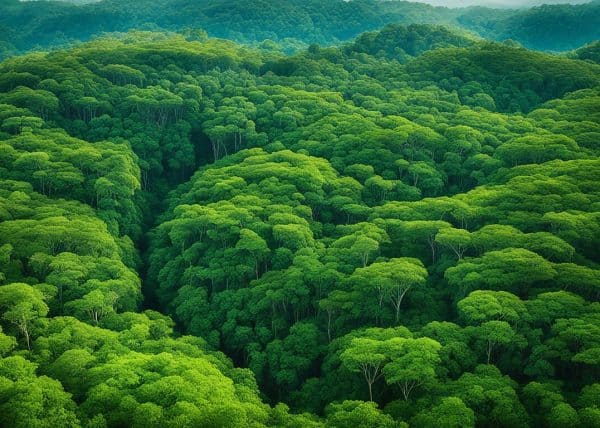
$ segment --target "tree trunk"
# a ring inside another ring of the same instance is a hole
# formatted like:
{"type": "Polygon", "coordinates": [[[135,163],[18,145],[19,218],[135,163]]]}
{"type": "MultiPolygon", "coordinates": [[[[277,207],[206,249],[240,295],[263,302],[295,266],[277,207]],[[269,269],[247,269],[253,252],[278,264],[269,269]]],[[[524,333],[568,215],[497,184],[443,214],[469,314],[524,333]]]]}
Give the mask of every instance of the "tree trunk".
{"type": "Polygon", "coordinates": [[[429,236],[428,239],[428,243],[430,247],[432,256],[432,263],[435,263],[436,261],[436,256],[435,241],[435,237],[433,236],[429,236]]]}
{"type": "Polygon", "coordinates": [[[492,348],[493,348],[493,342],[489,340],[488,339],[487,356],[487,364],[490,364],[492,348]]]}
{"type": "Polygon", "coordinates": [[[21,328],[26,340],[27,348],[30,352],[31,349],[30,344],[30,337],[28,329],[26,324],[23,324],[21,328]]]}

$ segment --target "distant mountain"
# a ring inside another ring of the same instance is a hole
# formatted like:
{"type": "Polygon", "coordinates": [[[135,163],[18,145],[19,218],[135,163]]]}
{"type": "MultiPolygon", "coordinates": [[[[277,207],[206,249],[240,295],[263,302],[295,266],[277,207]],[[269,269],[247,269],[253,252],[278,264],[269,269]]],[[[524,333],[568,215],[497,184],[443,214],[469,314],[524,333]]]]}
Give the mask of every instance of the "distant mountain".
{"type": "MultiPolygon", "coordinates": [[[[59,0],[66,3],[70,3],[78,5],[88,4],[93,3],[97,3],[103,0],[59,0]]],[[[49,0],[19,0],[22,2],[36,2],[47,1],[49,0]]]]}
{"type": "Polygon", "coordinates": [[[492,40],[512,39],[531,49],[558,51],[568,51],[600,38],[600,1],[577,5],[557,5],[515,10],[475,7],[455,9],[401,1],[364,0],[358,1],[330,0],[149,0],[105,0],[88,4],[92,0],[73,0],[69,2],[3,0],[0,5],[0,55],[18,51],[67,45],[73,42],[86,40],[105,32],[123,32],[133,29],[163,29],[178,31],[188,28],[203,29],[211,36],[231,39],[243,43],[254,43],[269,39],[298,46],[314,43],[325,45],[348,41],[363,32],[377,30],[390,23],[405,24],[438,24],[460,27],[492,40]]]}
{"type": "Polygon", "coordinates": [[[504,9],[528,8],[538,6],[545,4],[580,4],[589,3],[591,0],[512,0],[420,0],[426,3],[436,6],[457,7],[481,6],[493,8],[506,8],[504,9]]]}

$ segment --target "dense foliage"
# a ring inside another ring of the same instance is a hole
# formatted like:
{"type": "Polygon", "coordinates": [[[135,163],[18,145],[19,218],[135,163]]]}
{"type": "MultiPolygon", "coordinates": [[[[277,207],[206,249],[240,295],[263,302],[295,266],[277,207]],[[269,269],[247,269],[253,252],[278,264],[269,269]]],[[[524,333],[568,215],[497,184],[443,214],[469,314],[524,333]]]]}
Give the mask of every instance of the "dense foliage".
{"type": "Polygon", "coordinates": [[[483,42],[434,25],[391,26],[338,47],[313,46],[291,57],[194,34],[139,32],[99,39],[73,48],[6,59],[0,67],[0,426],[64,426],[298,426],[431,427],[600,426],[600,190],[600,66],[591,61],[530,51],[510,44],[483,42]]]}
{"type": "Polygon", "coordinates": [[[575,56],[580,59],[585,60],[592,61],[590,62],[600,63],[600,41],[596,41],[580,48],[575,51],[575,56]]]}
{"type": "Polygon", "coordinates": [[[406,1],[362,0],[253,0],[106,0],[98,1],[72,0],[68,3],[60,1],[35,1],[3,0],[0,4],[0,58],[21,51],[41,47],[64,45],[107,32],[121,32],[136,28],[177,30],[187,34],[192,29],[203,28],[213,37],[223,37],[241,42],[255,44],[266,41],[265,47],[293,51],[312,43],[333,44],[352,39],[362,32],[376,30],[389,23],[445,24],[463,28],[484,37],[499,41],[512,39],[531,49],[565,51],[574,49],[600,38],[600,0],[578,5],[554,5],[515,10],[476,7],[453,9],[406,1]]]}

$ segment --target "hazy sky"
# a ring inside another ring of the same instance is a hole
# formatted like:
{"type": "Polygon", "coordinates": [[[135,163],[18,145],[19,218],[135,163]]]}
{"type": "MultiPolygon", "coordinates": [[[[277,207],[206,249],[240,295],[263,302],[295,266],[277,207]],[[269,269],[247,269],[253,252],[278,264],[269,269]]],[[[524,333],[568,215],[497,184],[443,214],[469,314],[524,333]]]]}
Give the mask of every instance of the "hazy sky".
{"type": "Polygon", "coordinates": [[[562,4],[566,3],[577,4],[586,3],[591,0],[574,0],[570,1],[566,0],[411,0],[414,1],[418,1],[431,4],[436,6],[457,7],[463,7],[476,5],[498,7],[516,8],[519,7],[529,7],[544,4],[562,4]]]}

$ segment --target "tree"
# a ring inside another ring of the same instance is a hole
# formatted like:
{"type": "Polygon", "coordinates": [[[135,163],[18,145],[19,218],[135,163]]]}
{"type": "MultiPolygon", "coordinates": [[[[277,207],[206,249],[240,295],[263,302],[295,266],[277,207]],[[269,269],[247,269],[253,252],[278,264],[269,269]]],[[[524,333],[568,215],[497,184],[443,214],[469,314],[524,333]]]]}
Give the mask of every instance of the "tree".
{"type": "Polygon", "coordinates": [[[370,265],[368,267],[356,269],[350,278],[350,280],[358,291],[363,293],[368,292],[374,287],[377,291],[380,308],[385,298],[390,300],[394,309],[395,319],[396,323],[399,321],[401,304],[406,294],[411,288],[424,285],[427,277],[427,271],[420,260],[412,258],[396,258],[385,262],[377,262],[370,265]]]}
{"type": "Polygon", "coordinates": [[[268,255],[270,251],[265,240],[260,237],[257,233],[249,229],[240,229],[240,238],[236,244],[237,249],[247,252],[254,262],[254,269],[257,280],[259,277],[259,263],[263,261],[268,255]]]}
{"type": "Polygon", "coordinates": [[[546,344],[552,352],[552,356],[566,362],[573,362],[585,364],[592,367],[598,364],[600,356],[597,351],[598,347],[599,328],[598,321],[600,317],[597,313],[592,313],[588,314],[581,314],[576,318],[560,318],[556,320],[552,326],[552,331],[553,335],[546,341],[546,344]]]}
{"type": "Polygon", "coordinates": [[[379,250],[379,244],[377,241],[366,236],[359,236],[351,247],[351,251],[357,252],[361,255],[362,261],[362,267],[366,267],[369,262],[369,256],[370,254],[379,250]]]}
{"type": "Polygon", "coordinates": [[[528,421],[527,414],[520,401],[515,389],[518,384],[507,376],[503,376],[495,366],[490,365],[479,366],[471,373],[465,373],[457,380],[449,385],[449,394],[458,397],[470,408],[474,410],[476,426],[482,425],[507,427],[526,425],[528,421]]]}
{"type": "Polygon", "coordinates": [[[389,361],[389,357],[386,353],[387,350],[381,341],[367,338],[356,338],[351,341],[350,345],[340,356],[343,366],[347,368],[350,372],[362,374],[368,386],[369,400],[373,402],[373,394],[372,387],[375,382],[383,376],[383,367],[389,361]]]}
{"type": "Polygon", "coordinates": [[[420,332],[422,336],[430,338],[439,342],[442,346],[439,352],[441,362],[436,371],[440,377],[446,376],[452,378],[456,378],[461,374],[474,368],[478,359],[474,348],[470,342],[469,332],[455,324],[446,321],[442,322],[437,321],[433,321],[423,327],[420,332]]]}
{"type": "Polygon", "coordinates": [[[341,428],[351,426],[359,428],[389,428],[398,426],[391,416],[383,413],[378,409],[376,404],[372,402],[350,401],[347,400],[339,404],[332,404],[326,408],[327,420],[327,426],[341,428]]]}
{"type": "Polygon", "coordinates": [[[434,340],[427,338],[409,339],[399,338],[397,339],[391,339],[385,342],[386,349],[389,349],[390,361],[384,366],[383,371],[387,384],[398,384],[402,393],[404,400],[408,400],[412,391],[436,378],[436,367],[441,361],[439,354],[441,347],[439,343],[434,340]]]}
{"type": "Polygon", "coordinates": [[[416,426],[428,428],[451,428],[474,427],[475,423],[474,413],[459,397],[450,397],[442,398],[441,403],[416,415],[410,422],[416,426]]]}
{"type": "Polygon", "coordinates": [[[26,284],[20,283],[8,284],[0,287],[0,306],[4,311],[2,319],[14,325],[23,336],[25,338],[27,349],[31,349],[30,344],[33,324],[40,318],[45,317],[48,313],[48,308],[45,302],[42,292],[26,284]]]}
{"type": "Polygon", "coordinates": [[[305,323],[296,323],[290,329],[290,334],[283,340],[276,340],[270,343],[266,348],[266,352],[269,363],[269,373],[274,379],[277,385],[289,390],[295,390],[300,384],[302,379],[305,379],[313,366],[320,352],[319,333],[317,329],[313,324],[305,323]]]}
{"type": "Polygon", "coordinates": [[[559,318],[576,318],[578,314],[582,314],[585,310],[586,302],[582,297],[565,291],[558,291],[556,292],[541,293],[534,299],[527,300],[525,304],[534,324],[546,327],[552,325],[555,320],[559,318]]]}
{"type": "Polygon", "coordinates": [[[327,333],[328,341],[331,342],[332,338],[332,319],[334,315],[339,312],[350,312],[353,305],[352,296],[350,293],[340,290],[333,290],[327,297],[319,301],[319,308],[323,310],[327,313],[327,333]]]}
{"type": "Polygon", "coordinates": [[[533,423],[537,425],[553,425],[556,420],[556,416],[560,421],[560,416],[556,414],[552,415],[554,409],[558,406],[564,403],[564,399],[558,386],[550,383],[530,382],[523,389],[523,403],[527,409],[533,423]]]}
{"type": "Polygon", "coordinates": [[[487,321],[476,327],[471,327],[471,331],[473,336],[477,341],[482,342],[486,358],[487,364],[490,364],[492,353],[499,346],[506,346],[510,345],[519,346],[523,346],[526,342],[522,336],[518,335],[506,321],[487,321]]]}
{"type": "Polygon", "coordinates": [[[548,417],[549,426],[555,428],[569,426],[578,426],[580,423],[580,418],[575,409],[566,403],[561,403],[552,408],[548,417]]]}
{"type": "Polygon", "coordinates": [[[436,241],[436,235],[443,229],[451,227],[450,224],[444,221],[425,221],[421,220],[407,221],[399,221],[390,219],[386,221],[388,232],[394,244],[397,244],[405,255],[413,255],[418,254],[418,247],[426,243],[428,248],[431,253],[431,258],[433,264],[437,259],[437,252],[438,244],[436,241]]]}
{"type": "Polygon", "coordinates": [[[444,178],[441,172],[436,169],[434,165],[421,161],[410,164],[407,169],[412,178],[412,185],[423,190],[424,194],[429,195],[436,195],[441,191],[444,186],[444,178]]]}
{"type": "Polygon", "coordinates": [[[68,303],[67,307],[82,316],[86,317],[96,325],[97,325],[102,318],[108,314],[114,311],[114,306],[119,296],[114,291],[105,291],[97,289],[89,292],[80,299],[68,303]]]}
{"type": "Polygon", "coordinates": [[[471,235],[468,231],[461,229],[446,228],[439,231],[435,237],[436,242],[451,249],[456,256],[458,260],[462,259],[465,252],[471,245],[472,240],[471,235]]]}
{"type": "Polygon", "coordinates": [[[486,321],[497,320],[505,321],[513,325],[521,321],[529,318],[525,304],[516,296],[510,293],[502,291],[476,290],[460,301],[457,305],[460,317],[472,325],[476,325],[486,321]]]}
{"type": "Polygon", "coordinates": [[[525,163],[540,163],[555,159],[572,159],[577,148],[577,143],[566,136],[548,135],[543,136],[529,136],[518,138],[503,144],[496,151],[496,156],[508,164],[513,166],[525,163]]]}
{"type": "Polygon", "coordinates": [[[507,248],[503,250],[486,252],[481,258],[469,258],[461,260],[458,265],[447,269],[445,275],[451,285],[460,286],[464,291],[475,288],[500,288],[517,294],[526,295],[527,288],[537,282],[549,280],[555,277],[556,272],[551,263],[535,253],[524,249],[507,248]]]}

